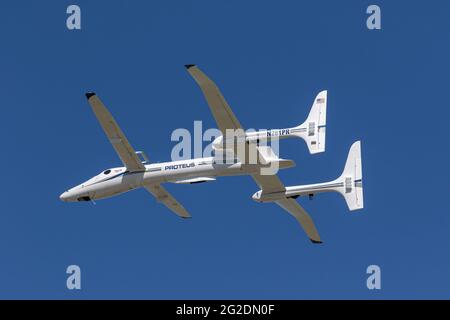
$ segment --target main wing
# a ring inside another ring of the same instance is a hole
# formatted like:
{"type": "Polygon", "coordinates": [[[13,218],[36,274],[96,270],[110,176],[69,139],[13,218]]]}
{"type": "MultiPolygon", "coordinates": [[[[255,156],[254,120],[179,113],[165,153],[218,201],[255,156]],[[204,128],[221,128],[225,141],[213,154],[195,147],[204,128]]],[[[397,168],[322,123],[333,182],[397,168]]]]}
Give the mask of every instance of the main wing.
{"type": "Polygon", "coordinates": [[[222,132],[223,136],[227,135],[226,134],[226,129],[242,129],[242,127],[215,83],[210,79],[195,65],[184,65],[190,74],[194,79],[200,87],[206,99],[210,109],[214,117],[219,128],[222,132]]]}
{"type": "Polygon", "coordinates": [[[262,175],[258,173],[256,174],[252,174],[252,177],[261,189],[263,193],[267,193],[282,192],[286,190],[284,185],[276,175],[262,175]]]}
{"type": "Polygon", "coordinates": [[[145,189],[153,195],[158,201],[162,203],[172,211],[182,218],[190,218],[191,216],[183,206],[169,193],[159,184],[154,184],[152,185],[144,185],[145,189]]]}
{"type": "Polygon", "coordinates": [[[86,96],[90,105],[108,138],[127,170],[132,172],[139,171],[145,171],[145,167],[128,141],[126,137],[111,114],[95,93],[87,93],[86,96]]]}
{"type": "MultiPolygon", "coordinates": [[[[200,87],[207,101],[209,107],[224,137],[227,129],[243,129],[227,102],[214,82],[210,79],[195,65],[185,65],[185,67],[200,87]]],[[[287,211],[297,219],[313,243],[321,243],[320,237],[311,218],[301,206],[293,199],[285,199],[275,202],[287,211]]],[[[252,174],[253,178],[262,190],[267,193],[285,191],[285,187],[276,175],[263,175],[259,174],[252,174]]],[[[251,143],[246,145],[246,154],[257,149],[256,154],[260,163],[266,164],[265,159],[258,147],[251,143]]]]}
{"type": "MultiPolygon", "coordinates": [[[[322,243],[320,236],[311,217],[304,209],[295,199],[291,198],[287,198],[276,201],[276,205],[277,204],[296,218],[310,239],[314,243],[322,243]]],[[[252,174],[252,176],[255,181],[261,189],[263,193],[268,193],[281,192],[285,191],[285,187],[278,177],[275,175],[263,175],[259,174],[252,174]]]]}
{"type": "Polygon", "coordinates": [[[287,211],[293,216],[295,217],[305,231],[308,236],[313,243],[322,243],[320,236],[311,217],[299,203],[295,199],[291,198],[287,198],[281,200],[275,201],[278,205],[287,211]]]}

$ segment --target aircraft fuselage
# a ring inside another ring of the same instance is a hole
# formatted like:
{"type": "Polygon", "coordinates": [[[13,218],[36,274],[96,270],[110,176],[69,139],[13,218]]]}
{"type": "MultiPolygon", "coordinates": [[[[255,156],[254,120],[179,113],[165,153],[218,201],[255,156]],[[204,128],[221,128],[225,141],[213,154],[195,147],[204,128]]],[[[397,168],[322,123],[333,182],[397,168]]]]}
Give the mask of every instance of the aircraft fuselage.
{"type": "MultiPolygon", "coordinates": [[[[60,195],[61,200],[69,202],[83,201],[87,201],[108,198],[134,189],[142,187],[147,184],[158,184],[167,182],[190,183],[182,181],[190,181],[203,182],[201,179],[196,181],[195,178],[213,178],[221,176],[227,176],[248,175],[259,172],[262,166],[258,164],[245,164],[238,162],[229,164],[216,161],[215,157],[211,157],[160,163],[154,163],[145,165],[146,170],[139,172],[128,172],[125,167],[120,167],[108,169],[79,185],[72,188],[60,195]]],[[[288,168],[294,165],[292,161],[288,160],[279,159],[279,169],[288,168]]]]}

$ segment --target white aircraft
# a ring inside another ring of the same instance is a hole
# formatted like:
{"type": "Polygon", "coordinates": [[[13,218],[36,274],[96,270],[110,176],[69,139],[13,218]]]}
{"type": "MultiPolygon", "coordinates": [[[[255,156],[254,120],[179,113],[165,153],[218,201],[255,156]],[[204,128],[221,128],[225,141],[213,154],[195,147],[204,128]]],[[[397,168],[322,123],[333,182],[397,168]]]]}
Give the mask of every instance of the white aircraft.
{"type": "Polygon", "coordinates": [[[275,163],[281,169],[292,167],[296,164],[291,160],[281,159],[273,153],[270,147],[258,145],[261,141],[275,138],[299,137],[305,140],[311,153],[323,152],[325,148],[325,135],[327,91],[320,92],[316,98],[306,121],[298,127],[245,133],[236,117],[215,84],[194,65],[186,65],[187,69],[201,88],[219,128],[223,135],[213,142],[213,149],[219,154],[227,148],[228,130],[240,132],[235,143],[244,142],[247,152],[254,151],[260,160],[253,164],[238,158],[232,163],[224,163],[215,156],[211,157],[161,163],[148,163],[148,158],[143,152],[134,150],[110,113],[95,93],[87,93],[86,97],[103,129],[122,162],[124,166],[108,169],[77,186],[61,194],[60,199],[67,202],[90,201],[107,198],[138,188],[143,187],[158,200],[183,219],[191,217],[187,210],[160,185],[167,182],[191,184],[212,181],[221,176],[251,175],[261,189],[252,196],[254,200],[260,202],[274,202],[283,208],[296,218],[313,243],[322,243],[321,239],[311,218],[294,198],[302,195],[328,191],[337,191],[343,194],[351,210],[363,208],[360,145],[357,141],[351,149],[343,175],[333,182],[303,186],[285,187],[276,175],[264,175],[261,170],[275,163]]]}

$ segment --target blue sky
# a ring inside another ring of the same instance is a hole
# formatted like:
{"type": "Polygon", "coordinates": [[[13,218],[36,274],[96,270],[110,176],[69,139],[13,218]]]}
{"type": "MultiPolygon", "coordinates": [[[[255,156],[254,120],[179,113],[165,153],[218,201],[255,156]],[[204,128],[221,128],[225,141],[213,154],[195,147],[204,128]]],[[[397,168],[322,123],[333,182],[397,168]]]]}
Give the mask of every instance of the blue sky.
{"type": "Polygon", "coordinates": [[[450,283],[448,179],[449,147],[446,130],[449,116],[447,97],[450,52],[448,2],[377,1],[382,13],[382,31],[369,31],[366,27],[368,1],[258,1],[17,1],[0,3],[0,86],[3,183],[0,184],[2,204],[0,212],[0,298],[177,298],[182,299],[205,298],[355,298],[359,299],[400,298],[450,298],[450,283]],[[318,182],[336,177],[341,171],[351,143],[362,139],[365,210],[350,213],[339,194],[326,194],[300,201],[312,215],[325,244],[313,246],[293,218],[275,205],[254,203],[249,197],[258,189],[250,177],[221,178],[211,184],[166,186],[192,214],[194,219],[183,221],[159,204],[142,189],[96,203],[61,203],[59,193],[108,167],[122,165],[104,135],[84,97],[86,91],[95,90],[115,116],[135,148],[145,150],[152,161],[168,161],[174,142],[169,141],[171,132],[177,128],[193,129],[193,120],[202,120],[205,129],[216,126],[199,89],[182,66],[194,62],[216,81],[243,126],[252,128],[289,127],[302,123],[317,92],[327,88],[329,93],[326,153],[311,156],[302,140],[281,141],[281,156],[295,160],[298,166],[279,173],[285,185],[318,182]],[[77,3],[82,9],[82,31],[68,31],[65,24],[67,5],[77,3]],[[382,267],[382,290],[370,292],[366,287],[366,268],[373,263],[382,267]],[[82,291],[66,290],[66,266],[78,264],[82,271],[82,291]]]}

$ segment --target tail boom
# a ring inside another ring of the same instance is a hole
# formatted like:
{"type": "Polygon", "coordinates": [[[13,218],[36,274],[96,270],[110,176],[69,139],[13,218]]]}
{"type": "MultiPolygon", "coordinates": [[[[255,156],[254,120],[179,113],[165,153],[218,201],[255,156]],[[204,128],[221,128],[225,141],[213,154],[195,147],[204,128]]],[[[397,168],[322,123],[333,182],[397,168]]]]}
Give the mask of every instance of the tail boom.
{"type": "Polygon", "coordinates": [[[294,137],[303,139],[306,143],[311,154],[319,153],[325,151],[326,125],[327,93],[326,89],[317,95],[311,108],[309,115],[305,122],[298,126],[291,128],[276,129],[255,131],[246,133],[246,141],[255,141],[259,142],[268,141],[272,139],[281,139],[294,137]]]}
{"type": "Polygon", "coordinates": [[[360,141],[356,141],[350,149],[345,167],[342,174],[339,178],[329,182],[286,187],[284,191],[273,193],[265,193],[261,191],[256,192],[252,197],[255,201],[262,202],[271,202],[287,198],[295,198],[301,196],[312,195],[325,192],[339,192],[345,199],[350,211],[358,210],[363,208],[363,196],[362,175],[361,156],[360,141]]]}

